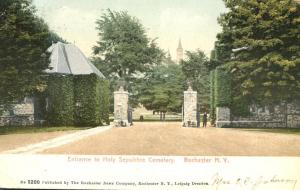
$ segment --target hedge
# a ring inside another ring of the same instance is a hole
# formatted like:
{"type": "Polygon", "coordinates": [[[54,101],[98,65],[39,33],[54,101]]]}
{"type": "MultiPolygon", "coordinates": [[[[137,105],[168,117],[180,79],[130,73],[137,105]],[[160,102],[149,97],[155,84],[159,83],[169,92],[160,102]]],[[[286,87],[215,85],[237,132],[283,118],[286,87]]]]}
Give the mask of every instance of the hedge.
{"type": "Polygon", "coordinates": [[[82,126],[96,126],[101,125],[105,123],[109,124],[109,82],[105,79],[100,79],[97,75],[93,74],[87,75],[71,75],[51,74],[48,78],[48,83],[46,93],[47,93],[48,101],[47,115],[46,118],[50,125],[61,126],[75,125],[82,126]]]}
{"type": "Polygon", "coordinates": [[[108,80],[104,79],[99,79],[100,89],[100,114],[102,123],[105,122],[107,124],[111,123],[110,122],[109,118],[110,108],[110,85],[108,80]]]}
{"type": "Polygon", "coordinates": [[[232,102],[231,91],[231,78],[228,72],[224,69],[220,67],[217,67],[214,72],[215,72],[214,89],[214,103],[215,107],[230,107],[232,102]]]}
{"type": "Polygon", "coordinates": [[[214,70],[210,71],[210,119],[212,124],[214,124],[216,119],[216,107],[230,107],[232,103],[232,99],[231,94],[232,96],[231,89],[231,78],[229,74],[225,69],[221,67],[218,67],[214,70]]]}
{"type": "Polygon", "coordinates": [[[61,126],[73,125],[74,123],[74,106],[73,77],[69,75],[52,74],[48,78],[47,90],[46,92],[48,96],[48,102],[46,106],[47,107],[48,105],[46,119],[50,125],[61,126]]]}
{"type": "Polygon", "coordinates": [[[217,67],[216,69],[210,72],[211,93],[210,96],[210,108],[211,122],[214,123],[216,118],[216,107],[226,107],[230,108],[232,114],[236,116],[247,116],[250,114],[249,107],[249,105],[248,107],[250,101],[245,97],[240,96],[236,97],[233,97],[234,92],[232,86],[233,81],[232,80],[230,76],[230,75],[226,69],[221,67],[217,67]]]}
{"type": "Polygon", "coordinates": [[[215,93],[214,87],[215,89],[215,71],[213,70],[211,71],[210,72],[210,77],[209,75],[210,79],[210,119],[212,124],[215,124],[216,117],[215,102],[215,95],[214,91],[215,93]]]}

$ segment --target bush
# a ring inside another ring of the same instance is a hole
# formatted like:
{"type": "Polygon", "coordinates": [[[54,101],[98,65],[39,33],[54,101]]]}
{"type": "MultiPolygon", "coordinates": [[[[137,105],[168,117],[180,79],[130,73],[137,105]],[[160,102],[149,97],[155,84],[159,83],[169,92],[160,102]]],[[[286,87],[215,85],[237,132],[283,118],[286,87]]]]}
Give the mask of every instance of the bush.
{"type": "Polygon", "coordinates": [[[73,77],[69,75],[51,74],[48,78],[47,90],[46,92],[48,96],[48,102],[46,106],[46,108],[48,104],[47,114],[46,118],[47,120],[50,125],[60,126],[73,125],[74,123],[74,104],[73,77]]]}

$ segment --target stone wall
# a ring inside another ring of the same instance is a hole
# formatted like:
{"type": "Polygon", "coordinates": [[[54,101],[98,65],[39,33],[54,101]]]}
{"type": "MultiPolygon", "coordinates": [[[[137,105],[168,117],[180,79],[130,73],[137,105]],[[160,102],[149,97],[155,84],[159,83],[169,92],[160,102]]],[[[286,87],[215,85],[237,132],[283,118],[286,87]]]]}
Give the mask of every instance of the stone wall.
{"type": "Polygon", "coordinates": [[[27,126],[34,125],[34,116],[32,115],[16,115],[14,116],[0,116],[0,126],[27,126]]]}
{"type": "Polygon", "coordinates": [[[225,126],[229,124],[230,122],[230,109],[226,107],[217,107],[216,110],[216,127],[220,128],[225,126]]]}
{"type": "Polygon", "coordinates": [[[288,127],[295,127],[300,128],[300,104],[290,104],[289,106],[288,104],[287,110],[288,114],[287,115],[287,123],[288,127]]]}
{"type": "Polygon", "coordinates": [[[26,98],[25,98],[24,102],[20,104],[17,104],[13,105],[11,110],[4,111],[4,112],[0,117],[0,126],[17,126],[34,125],[34,105],[32,99],[26,98]]]}
{"type": "MultiPolygon", "coordinates": [[[[250,116],[246,117],[240,117],[232,115],[230,116],[230,120],[225,121],[224,119],[220,118],[219,127],[223,127],[227,126],[234,127],[252,127],[275,128],[283,127],[296,128],[300,128],[300,106],[299,102],[296,102],[292,104],[283,104],[272,107],[258,107],[254,105],[250,107],[250,112],[251,112],[250,116]]],[[[218,126],[218,114],[217,116],[217,128],[218,126]]],[[[221,114],[219,117],[223,115],[221,114]]]]}

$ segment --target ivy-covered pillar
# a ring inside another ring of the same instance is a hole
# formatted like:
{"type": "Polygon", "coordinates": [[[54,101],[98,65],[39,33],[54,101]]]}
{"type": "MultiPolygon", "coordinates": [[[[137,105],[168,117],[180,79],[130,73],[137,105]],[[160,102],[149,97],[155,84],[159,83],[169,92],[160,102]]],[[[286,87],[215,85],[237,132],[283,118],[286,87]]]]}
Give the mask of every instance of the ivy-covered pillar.
{"type": "Polygon", "coordinates": [[[216,68],[215,72],[214,91],[214,101],[216,109],[216,127],[220,128],[230,124],[230,108],[232,100],[231,93],[231,79],[229,74],[225,69],[221,68],[216,68]]]}

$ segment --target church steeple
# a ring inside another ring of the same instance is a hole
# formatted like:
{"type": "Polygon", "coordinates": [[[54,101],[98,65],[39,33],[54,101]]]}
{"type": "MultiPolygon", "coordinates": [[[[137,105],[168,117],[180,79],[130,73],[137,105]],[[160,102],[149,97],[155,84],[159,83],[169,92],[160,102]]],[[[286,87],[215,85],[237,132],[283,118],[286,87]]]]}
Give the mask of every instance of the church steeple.
{"type": "Polygon", "coordinates": [[[178,48],[176,49],[184,49],[182,48],[181,37],[179,40],[178,48]]]}
{"type": "Polygon", "coordinates": [[[181,39],[180,37],[178,46],[177,51],[177,58],[176,61],[178,65],[180,62],[183,58],[183,50],[181,40],[181,39]]]}

